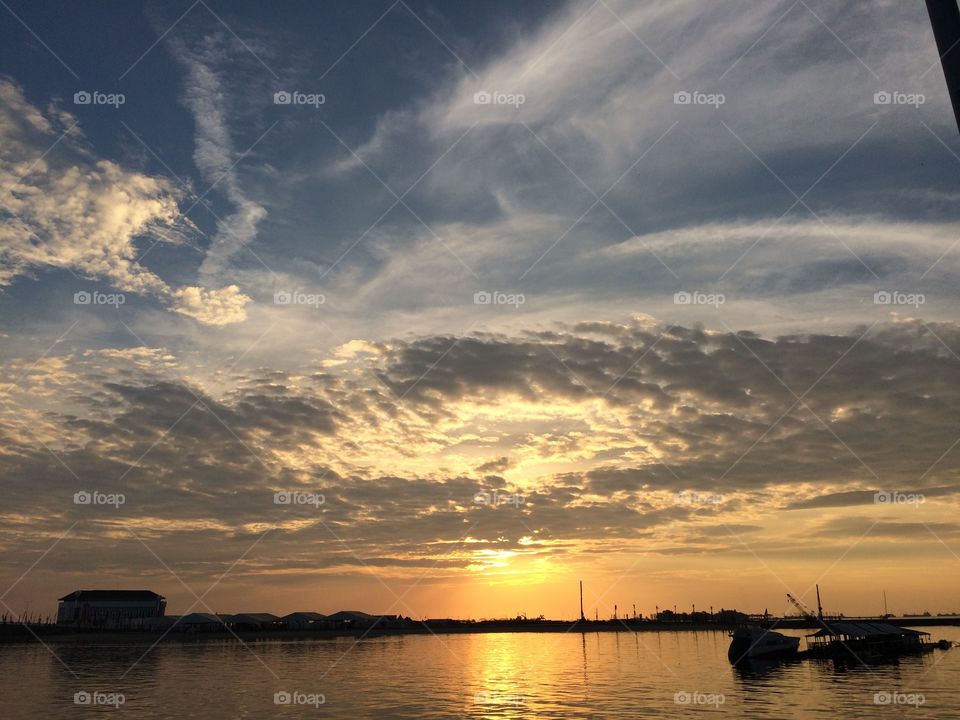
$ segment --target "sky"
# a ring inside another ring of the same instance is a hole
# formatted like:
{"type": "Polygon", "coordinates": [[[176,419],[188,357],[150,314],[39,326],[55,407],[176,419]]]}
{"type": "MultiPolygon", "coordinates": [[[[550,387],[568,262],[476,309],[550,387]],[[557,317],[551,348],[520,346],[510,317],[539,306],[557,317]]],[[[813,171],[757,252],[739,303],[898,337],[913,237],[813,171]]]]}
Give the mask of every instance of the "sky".
{"type": "Polygon", "coordinates": [[[0,614],[51,613],[59,596],[80,588],[148,588],[167,596],[169,613],[356,609],[415,617],[577,616],[579,579],[589,616],[691,606],[788,613],[787,591],[813,606],[818,582],[826,609],[852,615],[891,612],[960,612],[960,433],[959,140],[925,7],[895,0],[851,4],[824,0],[724,2],[371,0],[363,3],[154,2],[48,3],[2,0],[0,31],[0,614]]]}

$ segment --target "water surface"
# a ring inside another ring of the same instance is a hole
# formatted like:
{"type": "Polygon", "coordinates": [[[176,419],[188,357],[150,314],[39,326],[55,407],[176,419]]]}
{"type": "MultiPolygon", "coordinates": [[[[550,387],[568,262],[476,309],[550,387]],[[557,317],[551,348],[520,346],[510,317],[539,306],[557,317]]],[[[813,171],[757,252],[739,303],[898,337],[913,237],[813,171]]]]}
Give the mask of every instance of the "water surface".
{"type": "MultiPolygon", "coordinates": [[[[743,671],[731,667],[725,657],[729,639],[721,632],[530,633],[384,637],[356,642],[352,637],[314,641],[204,642],[83,646],[68,644],[0,645],[0,716],[11,719],[100,717],[220,719],[282,717],[331,718],[650,718],[675,717],[788,718],[960,717],[960,649],[935,652],[869,668],[843,668],[826,661],[807,661],[743,671]],[[76,704],[76,693],[90,693],[91,704],[76,704]]],[[[960,641],[960,628],[926,628],[934,637],[960,641]]]]}

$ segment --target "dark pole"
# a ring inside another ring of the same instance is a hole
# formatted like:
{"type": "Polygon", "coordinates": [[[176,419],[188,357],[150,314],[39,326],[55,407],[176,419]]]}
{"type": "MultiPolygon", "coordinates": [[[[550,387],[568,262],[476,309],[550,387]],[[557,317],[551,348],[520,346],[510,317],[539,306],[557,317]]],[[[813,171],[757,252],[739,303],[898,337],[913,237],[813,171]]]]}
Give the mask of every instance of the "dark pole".
{"type": "Polygon", "coordinates": [[[580,581],[580,618],[581,622],[585,622],[585,619],[583,609],[583,600],[582,585],[582,581],[580,581]]]}
{"type": "Polygon", "coordinates": [[[956,121],[960,130],[960,9],[956,0],[926,0],[927,7],[936,41],[956,121]]]}

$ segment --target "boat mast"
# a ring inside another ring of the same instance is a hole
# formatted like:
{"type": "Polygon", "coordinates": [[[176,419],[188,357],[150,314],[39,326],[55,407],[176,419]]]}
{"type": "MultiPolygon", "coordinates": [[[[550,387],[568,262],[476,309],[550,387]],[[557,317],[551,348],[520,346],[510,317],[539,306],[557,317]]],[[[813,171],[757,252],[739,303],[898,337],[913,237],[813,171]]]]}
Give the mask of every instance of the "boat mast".
{"type": "Polygon", "coordinates": [[[582,580],[579,584],[580,586],[580,618],[581,622],[585,622],[585,618],[583,608],[583,595],[582,580]]]}

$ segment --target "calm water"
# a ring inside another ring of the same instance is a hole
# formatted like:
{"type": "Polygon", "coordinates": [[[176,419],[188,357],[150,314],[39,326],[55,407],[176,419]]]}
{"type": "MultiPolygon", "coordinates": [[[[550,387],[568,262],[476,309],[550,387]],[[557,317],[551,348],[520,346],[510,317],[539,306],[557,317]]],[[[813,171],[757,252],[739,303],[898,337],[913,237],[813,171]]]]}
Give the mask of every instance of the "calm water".
{"type": "MultiPolygon", "coordinates": [[[[390,637],[355,642],[351,639],[251,643],[247,648],[236,642],[166,643],[147,652],[149,646],[119,645],[84,647],[63,644],[0,646],[0,718],[71,718],[115,715],[130,718],[207,718],[211,720],[274,717],[339,718],[624,718],[681,717],[792,718],[960,717],[960,648],[904,659],[895,664],[841,670],[826,662],[803,661],[750,673],[733,670],[726,661],[727,637],[722,633],[656,633],[542,634],[498,634],[390,637]],[[74,695],[80,693],[105,693],[88,706],[75,704],[74,695]],[[275,693],[289,692],[298,704],[275,704],[275,693]],[[900,704],[875,704],[875,693],[881,701],[895,697],[900,704]]],[[[935,637],[960,641],[960,628],[928,628],[935,637]]]]}

